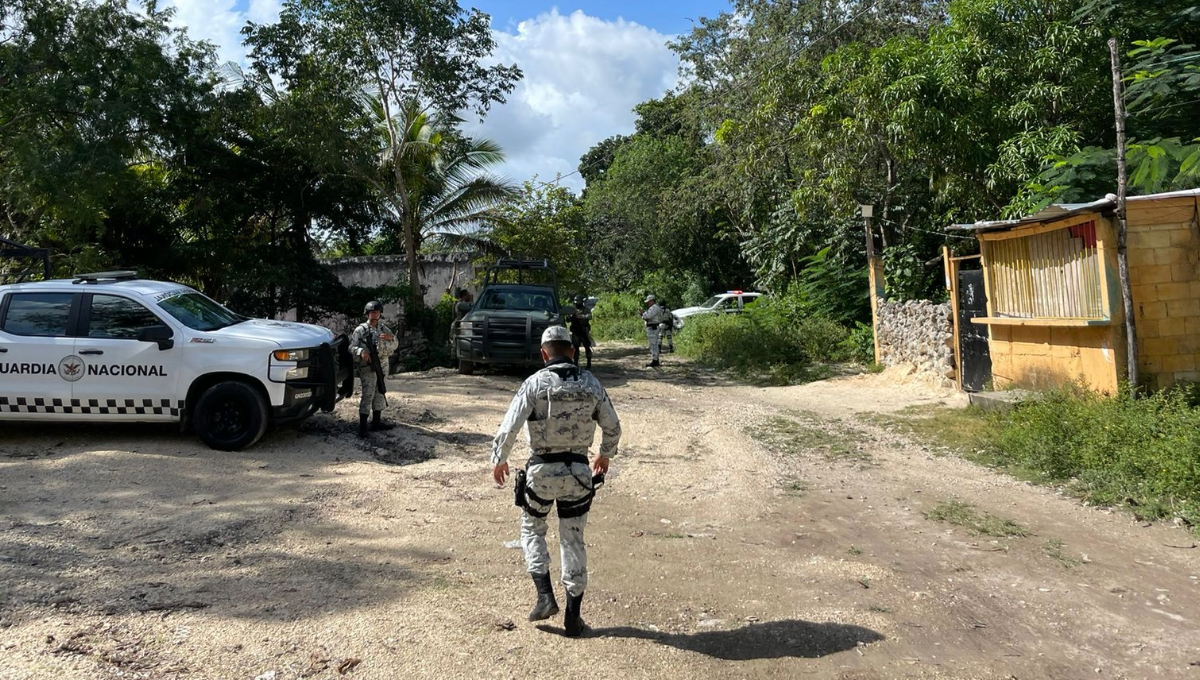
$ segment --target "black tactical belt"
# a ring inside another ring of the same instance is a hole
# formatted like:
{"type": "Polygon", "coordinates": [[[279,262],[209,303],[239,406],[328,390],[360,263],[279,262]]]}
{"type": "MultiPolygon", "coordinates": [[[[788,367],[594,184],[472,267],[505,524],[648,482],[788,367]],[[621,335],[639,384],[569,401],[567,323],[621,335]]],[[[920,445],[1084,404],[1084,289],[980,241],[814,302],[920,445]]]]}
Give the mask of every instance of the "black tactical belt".
{"type": "Polygon", "coordinates": [[[536,454],[531,455],[528,461],[529,466],[541,464],[556,463],[564,463],[569,464],[580,463],[586,465],[590,462],[586,455],[567,452],[557,452],[559,453],[536,454]]]}

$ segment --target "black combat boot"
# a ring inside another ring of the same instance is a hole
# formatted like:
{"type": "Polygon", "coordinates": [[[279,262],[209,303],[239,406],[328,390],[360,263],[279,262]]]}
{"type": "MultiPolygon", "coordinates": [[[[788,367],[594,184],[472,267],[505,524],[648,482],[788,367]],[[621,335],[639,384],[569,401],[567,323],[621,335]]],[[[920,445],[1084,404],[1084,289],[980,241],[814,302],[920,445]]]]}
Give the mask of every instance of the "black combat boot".
{"type": "Polygon", "coordinates": [[[554,595],[550,574],[531,574],[537,593],[537,601],[534,608],[528,616],[529,621],[539,621],[548,619],[558,614],[560,610],[554,595]]]}
{"type": "Polygon", "coordinates": [[[369,417],[367,414],[359,413],[359,419],[358,436],[364,438],[368,436],[368,431],[369,417]]]}
{"type": "Polygon", "coordinates": [[[372,412],[371,430],[382,431],[390,430],[395,427],[393,424],[382,421],[381,416],[381,411],[376,410],[372,412]]]}
{"type": "Polygon", "coordinates": [[[651,362],[646,365],[646,367],[659,367],[661,363],[657,360],[652,360],[651,362]]]}
{"type": "Polygon", "coordinates": [[[568,593],[566,609],[564,620],[565,635],[569,637],[579,637],[587,627],[581,617],[581,606],[583,594],[576,596],[568,593]]]}

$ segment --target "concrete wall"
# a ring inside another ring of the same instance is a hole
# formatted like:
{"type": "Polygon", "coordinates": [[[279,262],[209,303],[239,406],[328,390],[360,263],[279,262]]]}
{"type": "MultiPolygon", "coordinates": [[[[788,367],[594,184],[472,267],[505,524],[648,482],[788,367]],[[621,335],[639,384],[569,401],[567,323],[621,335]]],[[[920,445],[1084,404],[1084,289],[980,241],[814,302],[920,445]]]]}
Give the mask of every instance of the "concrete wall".
{"type": "Polygon", "coordinates": [[[1059,386],[1072,381],[1081,380],[1095,390],[1112,393],[1118,388],[1118,370],[1124,350],[1117,347],[1112,335],[1122,326],[1075,327],[1011,326],[992,325],[989,343],[992,362],[993,385],[999,390],[1014,387],[1041,389],[1059,386]]]}
{"type": "Polygon", "coordinates": [[[1200,382],[1200,232],[1196,220],[1197,200],[1194,196],[1148,201],[1131,201],[1128,205],[1128,257],[1139,344],[1138,355],[1140,379],[1145,385],[1155,388],[1165,388],[1180,382],[1200,382]]]}
{"type": "MultiPolygon", "coordinates": [[[[322,265],[329,268],[344,286],[376,287],[396,284],[400,281],[407,281],[406,258],[402,255],[385,255],[338,258],[321,261],[322,265]]],[[[471,255],[463,252],[444,255],[430,255],[421,257],[422,283],[425,290],[423,298],[426,306],[435,306],[446,292],[462,286],[476,293],[473,283],[475,276],[471,255]]],[[[319,323],[338,332],[349,332],[362,318],[345,319],[340,318],[323,319],[319,323]]],[[[397,320],[403,315],[403,304],[387,303],[382,317],[394,329],[400,328],[397,320]]],[[[282,318],[295,321],[296,310],[289,310],[282,318]]],[[[362,305],[369,301],[364,299],[362,305]]]]}

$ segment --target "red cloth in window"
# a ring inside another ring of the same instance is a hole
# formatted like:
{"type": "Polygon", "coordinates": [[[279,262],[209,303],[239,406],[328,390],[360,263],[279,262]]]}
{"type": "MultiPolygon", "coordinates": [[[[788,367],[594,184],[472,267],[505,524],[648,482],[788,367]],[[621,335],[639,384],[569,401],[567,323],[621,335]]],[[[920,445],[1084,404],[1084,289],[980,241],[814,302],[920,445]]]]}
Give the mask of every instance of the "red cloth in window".
{"type": "Polygon", "coordinates": [[[1082,245],[1087,248],[1095,248],[1097,244],[1097,240],[1095,222],[1093,221],[1069,227],[1070,237],[1082,239],[1082,245]]]}

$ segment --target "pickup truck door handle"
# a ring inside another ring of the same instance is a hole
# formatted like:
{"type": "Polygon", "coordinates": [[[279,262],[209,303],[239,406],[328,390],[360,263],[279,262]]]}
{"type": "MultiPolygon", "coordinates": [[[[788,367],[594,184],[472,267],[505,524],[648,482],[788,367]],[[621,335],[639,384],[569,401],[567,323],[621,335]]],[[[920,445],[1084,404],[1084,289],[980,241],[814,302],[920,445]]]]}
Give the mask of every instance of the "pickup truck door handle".
{"type": "Polygon", "coordinates": [[[0,348],[0,353],[7,353],[9,349],[5,348],[0,348]]]}
{"type": "Polygon", "coordinates": [[[83,355],[102,355],[105,353],[101,350],[95,349],[89,349],[85,350],[78,351],[78,354],[83,355]]]}

